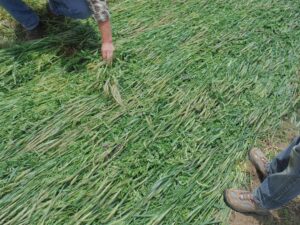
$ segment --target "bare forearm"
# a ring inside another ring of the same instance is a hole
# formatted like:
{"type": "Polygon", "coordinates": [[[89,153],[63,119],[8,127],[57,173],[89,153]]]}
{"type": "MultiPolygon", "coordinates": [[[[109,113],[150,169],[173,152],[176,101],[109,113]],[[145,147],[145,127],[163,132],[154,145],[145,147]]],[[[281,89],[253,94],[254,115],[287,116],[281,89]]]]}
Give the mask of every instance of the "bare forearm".
{"type": "Polygon", "coordinates": [[[112,62],[114,51],[115,49],[113,44],[112,33],[111,25],[109,20],[106,21],[97,23],[102,36],[102,46],[101,50],[102,56],[103,59],[108,62],[112,62]]]}
{"type": "Polygon", "coordinates": [[[108,20],[104,22],[99,22],[98,24],[99,30],[102,36],[102,43],[111,43],[113,42],[112,37],[112,31],[110,23],[110,21],[108,20]]]}

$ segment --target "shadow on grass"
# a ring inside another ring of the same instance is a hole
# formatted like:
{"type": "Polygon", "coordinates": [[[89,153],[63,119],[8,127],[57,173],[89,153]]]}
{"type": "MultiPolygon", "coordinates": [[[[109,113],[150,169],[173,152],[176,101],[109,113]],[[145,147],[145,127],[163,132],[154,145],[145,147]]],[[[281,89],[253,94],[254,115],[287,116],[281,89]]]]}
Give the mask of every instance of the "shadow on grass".
{"type": "Polygon", "coordinates": [[[281,209],[275,211],[270,215],[266,217],[258,216],[253,216],[258,222],[261,225],[295,225],[300,223],[300,205],[299,203],[297,204],[294,202],[281,209]]]}
{"type": "Polygon", "coordinates": [[[295,200],[289,204],[285,207],[277,211],[278,217],[278,225],[280,224],[287,225],[293,225],[300,224],[300,202],[299,200],[295,200]]]}
{"type": "Polygon", "coordinates": [[[59,17],[50,17],[44,10],[39,13],[44,29],[44,38],[37,40],[28,42],[24,41],[25,33],[23,29],[20,25],[16,25],[15,32],[17,40],[1,50],[2,58],[0,65],[4,71],[0,77],[0,91],[3,91],[15,88],[29,81],[39,74],[39,72],[49,69],[49,67],[54,65],[59,67],[66,72],[79,72],[84,69],[86,69],[86,65],[90,62],[93,52],[96,52],[100,47],[100,43],[98,34],[95,28],[90,23],[90,21],[82,21],[59,17]],[[40,60],[45,56],[45,60],[40,60]],[[51,56],[53,60],[49,59],[51,56]]]}
{"type": "Polygon", "coordinates": [[[241,214],[236,212],[232,212],[231,218],[230,225],[298,225],[300,220],[300,202],[294,201],[293,202],[289,204],[285,207],[281,209],[273,211],[272,211],[270,215],[266,216],[260,216],[252,214],[241,214]]]}

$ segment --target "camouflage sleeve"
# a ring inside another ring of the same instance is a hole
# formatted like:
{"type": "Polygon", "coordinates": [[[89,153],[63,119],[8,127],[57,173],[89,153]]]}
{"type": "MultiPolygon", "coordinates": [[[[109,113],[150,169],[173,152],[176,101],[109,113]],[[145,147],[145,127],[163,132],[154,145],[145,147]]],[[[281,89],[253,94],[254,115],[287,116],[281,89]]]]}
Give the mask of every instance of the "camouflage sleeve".
{"type": "Polygon", "coordinates": [[[87,0],[89,3],[91,9],[93,13],[95,20],[99,22],[103,22],[108,20],[110,16],[110,14],[108,8],[107,1],[105,0],[87,0]]]}

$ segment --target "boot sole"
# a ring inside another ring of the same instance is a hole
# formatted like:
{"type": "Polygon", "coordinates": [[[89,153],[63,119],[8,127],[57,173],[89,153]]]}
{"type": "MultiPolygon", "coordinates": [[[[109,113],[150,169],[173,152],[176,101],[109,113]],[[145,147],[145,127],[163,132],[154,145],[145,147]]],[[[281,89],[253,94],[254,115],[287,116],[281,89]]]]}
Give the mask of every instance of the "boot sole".
{"type": "Polygon", "coordinates": [[[223,199],[225,203],[228,207],[234,211],[235,211],[242,214],[249,215],[254,215],[265,216],[269,216],[270,214],[270,212],[262,213],[264,212],[258,213],[260,212],[244,212],[234,208],[234,207],[231,206],[233,205],[230,205],[226,197],[226,190],[224,190],[223,195],[223,199]]]}

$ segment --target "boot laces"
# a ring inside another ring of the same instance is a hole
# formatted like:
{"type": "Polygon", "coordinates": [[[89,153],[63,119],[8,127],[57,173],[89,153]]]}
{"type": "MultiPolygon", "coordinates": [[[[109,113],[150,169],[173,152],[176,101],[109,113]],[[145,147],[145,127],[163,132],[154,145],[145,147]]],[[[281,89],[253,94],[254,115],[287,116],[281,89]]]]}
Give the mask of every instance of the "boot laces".
{"type": "Polygon", "coordinates": [[[250,201],[254,203],[255,203],[254,198],[252,193],[246,192],[241,192],[239,196],[240,200],[245,201],[250,201]]]}
{"type": "Polygon", "coordinates": [[[269,163],[268,159],[264,156],[259,156],[258,154],[254,154],[257,155],[255,157],[261,160],[265,169],[267,170],[268,168],[268,163],[269,163]]]}

